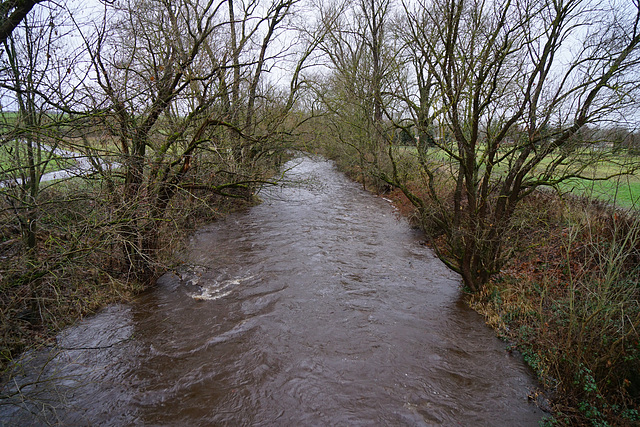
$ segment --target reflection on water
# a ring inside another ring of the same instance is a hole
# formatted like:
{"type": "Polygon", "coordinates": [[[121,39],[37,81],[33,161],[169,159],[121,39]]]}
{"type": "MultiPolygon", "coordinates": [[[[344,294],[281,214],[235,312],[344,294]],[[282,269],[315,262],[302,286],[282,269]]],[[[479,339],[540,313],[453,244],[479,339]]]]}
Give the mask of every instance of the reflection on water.
{"type": "Polygon", "coordinates": [[[60,350],[37,354],[26,366],[21,381],[39,384],[26,387],[0,409],[3,421],[10,424],[41,424],[45,420],[71,425],[536,425],[543,413],[528,402],[527,395],[534,384],[521,362],[508,354],[479,316],[460,303],[459,278],[444,267],[420,241],[420,235],[395,214],[388,202],[364,192],[336,171],[331,162],[300,158],[287,175],[300,185],[265,191],[262,205],[204,228],[192,237],[183,268],[160,278],[158,286],[129,306],[113,306],[60,335],[60,350]]]}

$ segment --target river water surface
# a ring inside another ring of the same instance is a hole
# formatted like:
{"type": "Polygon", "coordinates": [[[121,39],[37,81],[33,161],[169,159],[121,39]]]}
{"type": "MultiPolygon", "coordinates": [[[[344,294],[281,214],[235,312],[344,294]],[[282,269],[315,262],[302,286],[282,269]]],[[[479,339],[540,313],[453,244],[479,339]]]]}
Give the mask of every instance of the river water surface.
{"type": "Polygon", "coordinates": [[[129,305],[115,305],[65,331],[59,338],[60,350],[37,354],[20,380],[24,384],[20,397],[2,406],[1,419],[7,424],[41,424],[46,421],[69,425],[161,425],[184,426],[233,425],[269,426],[478,425],[507,426],[537,425],[543,414],[526,397],[535,385],[521,360],[509,354],[480,317],[461,303],[459,277],[443,266],[421,242],[421,235],[395,214],[389,202],[367,193],[338,173],[330,162],[305,158],[289,162],[288,178],[299,183],[261,195],[265,202],[244,213],[234,214],[195,233],[184,256],[185,266],[159,279],[158,286],[129,305]],[[38,375],[38,385],[29,385],[38,375]]]}

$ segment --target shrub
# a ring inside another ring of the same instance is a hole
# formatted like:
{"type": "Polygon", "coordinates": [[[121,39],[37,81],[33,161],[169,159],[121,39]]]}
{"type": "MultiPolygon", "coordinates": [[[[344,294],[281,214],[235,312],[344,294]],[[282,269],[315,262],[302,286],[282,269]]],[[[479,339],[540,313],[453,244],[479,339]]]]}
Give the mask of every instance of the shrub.
{"type": "Polygon", "coordinates": [[[513,260],[482,294],[473,298],[472,303],[505,338],[512,341],[539,376],[542,384],[551,394],[555,403],[556,418],[561,422],[623,425],[636,423],[640,399],[640,268],[640,218],[603,205],[574,200],[549,202],[550,195],[538,195],[530,199],[519,214],[518,243],[513,260]],[[549,206],[563,207],[548,210],[549,206]]]}

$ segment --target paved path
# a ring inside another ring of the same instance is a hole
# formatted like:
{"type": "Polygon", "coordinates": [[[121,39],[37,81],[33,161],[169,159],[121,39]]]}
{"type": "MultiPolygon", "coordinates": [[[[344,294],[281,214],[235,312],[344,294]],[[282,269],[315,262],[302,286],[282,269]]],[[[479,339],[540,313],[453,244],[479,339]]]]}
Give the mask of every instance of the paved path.
{"type": "MultiPolygon", "coordinates": [[[[51,153],[64,159],[70,159],[75,161],[76,166],[71,168],[46,173],[41,176],[40,182],[44,182],[68,178],[87,175],[96,171],[95,167],[88,156],[84,154],[62,149],[58,147],[53,148],[42,144],[42,149],[51,153]]],[[[17,177],[0,182],[0,187],[15,186],[22,184],[22,178],[17,177]]],[[[106,166],[109,170],[120,166],[116,163],[108,163],[102,159],[96,158],[95,160],[99,162],[102,166],[106,166]]]]}

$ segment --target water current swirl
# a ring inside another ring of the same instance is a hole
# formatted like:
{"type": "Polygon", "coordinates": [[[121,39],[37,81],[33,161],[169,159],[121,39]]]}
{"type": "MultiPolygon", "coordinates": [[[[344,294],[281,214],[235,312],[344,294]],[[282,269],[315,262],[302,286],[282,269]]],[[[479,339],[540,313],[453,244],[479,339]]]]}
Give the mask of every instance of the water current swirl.
{"type": "Polygon", "coordinates": [[[520,360],[505,351],[505,347],[483,323],[482,319],[460,301],[460,278],[450,271],[421,243],[421,235],[395,214],[389,202],[365,192],[338,172],[331,162],[303,157],[289,163],[288,179],[299,183],[262,193],[263,204],[201,229],[191,239],[182,268],[161,278],[156,287],[128,305],[115,305],[65,331],[58,339],[60,347],[49,353],[34,353],[21,378],[20,394],[4,402],[0,414],[5,424],[38,425],[46,421],[69,425],[168,425],[183,426],[234,425],[258,426],[489,425],[493,426],[536,425],[543,414],[526,397],[535,384],[520,360]]]}

